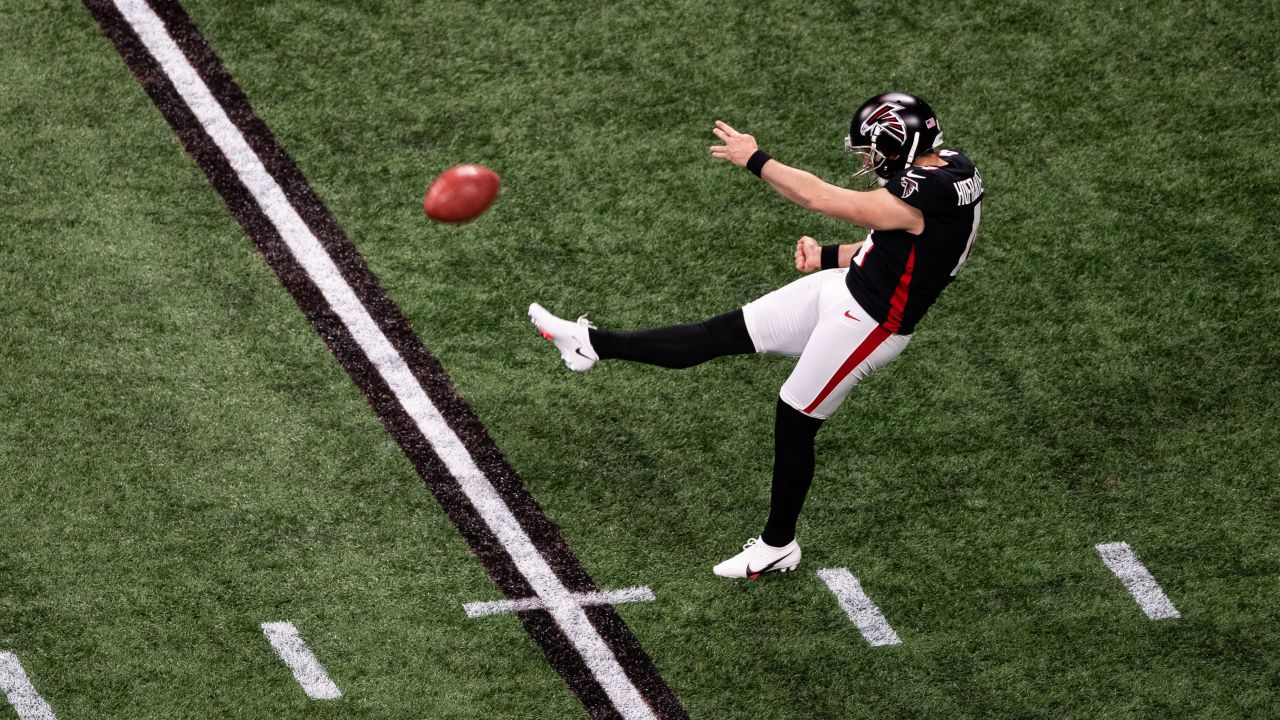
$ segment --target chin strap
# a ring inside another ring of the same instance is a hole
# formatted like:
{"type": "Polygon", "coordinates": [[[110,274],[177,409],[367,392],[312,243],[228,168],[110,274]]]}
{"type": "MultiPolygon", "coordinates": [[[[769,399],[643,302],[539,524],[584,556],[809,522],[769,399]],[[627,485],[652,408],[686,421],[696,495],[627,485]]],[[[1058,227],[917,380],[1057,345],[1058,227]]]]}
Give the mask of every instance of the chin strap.
{"type": "Polygon", "coordinates": [[[907,155],[905,165],[910,166],[914,161],[920,137],[920,132],[914,133],[910,150],[907,155]]]}

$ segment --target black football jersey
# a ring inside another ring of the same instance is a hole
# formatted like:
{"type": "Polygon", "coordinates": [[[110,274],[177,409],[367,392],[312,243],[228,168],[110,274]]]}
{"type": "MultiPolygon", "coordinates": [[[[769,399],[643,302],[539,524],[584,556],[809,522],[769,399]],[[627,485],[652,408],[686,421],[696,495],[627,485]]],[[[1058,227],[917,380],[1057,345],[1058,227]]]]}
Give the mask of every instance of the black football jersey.
{"type": "Polygon", "coordinates": [[[970,253],[980,222],[983,187],[981,176],[967,157],[957,151],[943,150],[938,153],[948,165],[940,167],[910,166],[892,176],[885,187],[890,193],[922,211],[925,223],[923,233],[914,236],[903,230],[878,230],[871,232],[852,263],[846,280],[849,290],[862,307],[891,332],[905,335],[913,332],[916,324],[958,272],[970,253]]]}

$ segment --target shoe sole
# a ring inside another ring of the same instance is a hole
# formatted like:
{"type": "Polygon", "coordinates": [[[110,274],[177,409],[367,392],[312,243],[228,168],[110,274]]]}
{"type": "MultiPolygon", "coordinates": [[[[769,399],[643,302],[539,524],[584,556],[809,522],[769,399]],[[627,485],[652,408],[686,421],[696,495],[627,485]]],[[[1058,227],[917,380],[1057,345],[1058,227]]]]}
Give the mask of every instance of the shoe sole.
{"type": "Polygon", "coordinates": [[[772,568],[762,573],[756,573],[745,576],[745,579],[753,580],[761,577],[765,574],[773,572],[785,573],[793,571],[798,567],[798,563],[794,565],[786,567],[778,567],[772,568]]]}

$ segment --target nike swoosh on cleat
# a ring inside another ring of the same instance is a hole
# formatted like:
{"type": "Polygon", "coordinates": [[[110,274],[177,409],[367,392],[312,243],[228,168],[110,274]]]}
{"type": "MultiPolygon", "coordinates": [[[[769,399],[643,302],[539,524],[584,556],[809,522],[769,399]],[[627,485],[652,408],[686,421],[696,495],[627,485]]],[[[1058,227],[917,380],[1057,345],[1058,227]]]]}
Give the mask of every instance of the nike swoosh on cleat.
{"type": "Polygon", "coordinates": [[[749,579],[753,579],[768,571],[780,562],[796,552],[793,550],[786,555],[779,558],[757,571],[752,571],[749,562],[747,564],[746,575],[749,579]]]}
{"type": "Polygon", "coordinates": [[[594,359],[582,353],[580,346],[575,349],[575,353],[584,358],[588,360],[594,360],[594,359]]]}

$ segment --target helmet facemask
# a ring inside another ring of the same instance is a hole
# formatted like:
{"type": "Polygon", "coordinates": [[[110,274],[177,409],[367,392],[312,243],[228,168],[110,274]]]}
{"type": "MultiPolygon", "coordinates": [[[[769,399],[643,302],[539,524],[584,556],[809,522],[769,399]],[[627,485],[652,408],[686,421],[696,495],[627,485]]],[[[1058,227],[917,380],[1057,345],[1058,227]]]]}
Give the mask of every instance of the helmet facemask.
{"type": "Polygon", "coordinates": [[[852,135],[847,135],[844,139],[844,148],[846,152],[854,155],[857,159],[859,167],[851,176],[851,182],[856,188],[871,189],[879,184],[879,170],[887,161],[886,155],[871,145],[855,145],[852,135]]]}

